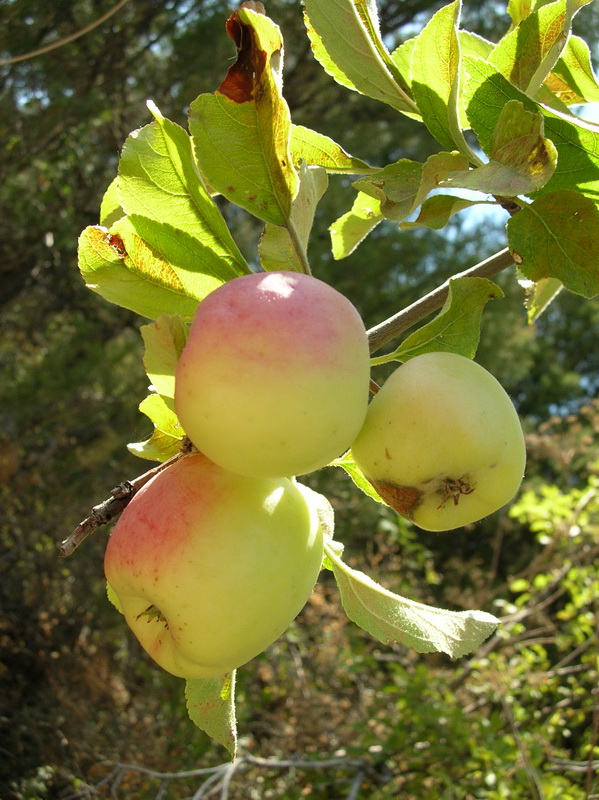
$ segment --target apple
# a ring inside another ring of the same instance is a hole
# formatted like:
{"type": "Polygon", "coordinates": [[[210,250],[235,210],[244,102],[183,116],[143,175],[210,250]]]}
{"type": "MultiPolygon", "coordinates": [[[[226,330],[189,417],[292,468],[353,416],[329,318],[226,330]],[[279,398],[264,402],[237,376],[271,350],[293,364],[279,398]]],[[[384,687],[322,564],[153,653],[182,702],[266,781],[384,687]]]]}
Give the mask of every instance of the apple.
{"type": "Polygon", "coordinates": [[[181,425],[197,449],[226,470],[253,477],[293,476],[317,470],[347,450],[360,430],[366,415],[369,390],[369,349],[365,327],[355,307],[344,296],[325,283],[308,275],[282,271],[254,274],[232,279],[208,295],[199,305],[176,370],[174,406],[181,425]]]}
{"type": "Polygon", "coordinates": [[[106,579],[127,622],[147,653],[166,671],[183,678],[209,678],[224,675],[258,655],[282,634],[302,609],[314,586],[323,560],[323,536],[312,494],[288,478],[258,479],[236,475],[222,469],[200,454],[191,454],[172,464],[142,487],[124,510],[109,539],[104,562],[106,579]]]}
{"type": "Polygon", "coordinates": [[[510,501],[519,488],[525,468],[525,443],[518,415],[508,395],[496,379],[479,364],[463,356],[446,352],[433,352],[414,357],[396,370],[387,380],[371,402],[364,426],[351,448],[355,462],[386,503],[425,530],[440,531],[463,526],[487,516],[510,501]]]}

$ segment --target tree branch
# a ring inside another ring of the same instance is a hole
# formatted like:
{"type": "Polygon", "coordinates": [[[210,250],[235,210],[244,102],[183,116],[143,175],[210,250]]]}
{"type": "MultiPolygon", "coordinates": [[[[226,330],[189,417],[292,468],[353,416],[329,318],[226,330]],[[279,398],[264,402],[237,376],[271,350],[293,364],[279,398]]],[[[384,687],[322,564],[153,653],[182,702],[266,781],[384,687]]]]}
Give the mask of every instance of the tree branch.
{"type": "Polygon", "coordinates": [[[189,450],[183,450],[170,459],[159,464],[131,481],[125,480],[111,491],[109,497],[97,505],[93,507],[89,515],[81,521],[68,537],[61,544],[59,550],[59,557],[69,557],[85,539],[99,527],[108,523],[123,511],[133,497],[149,480],[185,455],[189,450]]]}
{"type": "Polygon", "coordinates": [[[514,264],[513,259],[508,249],[506,248],[463,272],[453,276],[440,286],[401,311],[368,331],[368,336],[371,354],[375,352],[387,343],[434,311],[442,307],[448,295],[449,289],[449,281],[455,278],[468,277],[489,277],[514,264]]]}
{"type": "Polygon", "coordinates": [[[115,5],[104,14],[83,28],[59,40],[50,43],[40,48],[21,55],[7,58],[0,60],[0,66],[4,66],[10,64],[30,59],[37,56],[49,52],[77,39],[86,34],[100,25],[122,8],[129,0],[120,0],[115,5]]]}

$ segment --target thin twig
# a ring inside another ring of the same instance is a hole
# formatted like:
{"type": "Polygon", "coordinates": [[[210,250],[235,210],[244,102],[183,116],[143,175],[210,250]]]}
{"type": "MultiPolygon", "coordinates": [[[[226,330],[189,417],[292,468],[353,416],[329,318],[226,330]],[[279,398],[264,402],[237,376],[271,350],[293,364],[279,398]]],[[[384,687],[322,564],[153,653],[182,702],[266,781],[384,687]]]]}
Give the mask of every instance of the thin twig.
{"type": "Polygon", "coordinates": [[[367,331],[371,354],[434,311],[442,307],[448,296],[450,280],[463,277],[489,277],[514,264],[510,251],[506,248],[465,271],[453,276],[440,286],[390,318],[367,331]]]}
{"type": "Polygon", "coordinates": [[[131,481],[124,481],[111,491],[109,497],[93,508],[88,516],[80,522],[67,538],[61,544],[59,550],[59,557],[69,557],[83,541],[99,527],[108,523],[124,510],[134,495],[153,477],[181,458],[186,453],[182,450],[170,459],[159,464],[131,481]]]}
{"type": "Polygon", "coordinates": [[[108,19],[124,6],[128,0],[119,0],[112,8],[88,25],[76,32],[54,42],[48,44],[40,48],[21,55],[11,57],[0,60],[0,66],[3,66],[27,60],[54,50],[71,42],[90,32],[108,19]]]}

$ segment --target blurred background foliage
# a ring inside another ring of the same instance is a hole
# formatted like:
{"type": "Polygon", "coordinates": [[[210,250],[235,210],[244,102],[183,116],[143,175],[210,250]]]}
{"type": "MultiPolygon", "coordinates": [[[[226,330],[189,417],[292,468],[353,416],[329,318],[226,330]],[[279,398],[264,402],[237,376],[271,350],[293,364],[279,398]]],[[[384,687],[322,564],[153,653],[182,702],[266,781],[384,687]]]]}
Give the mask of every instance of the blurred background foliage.
{"type": "MultiPolygon", "coordinates": [[[[235,53],[223,25],[234,5],[224,0],[131,0],[91,32],[57,49],[23,60],[11,60],[77,32],[111,9],[109,0],[5,0],[0,6],[0,504],[0,796],[9,800],[79,797],[196,798],[204,777],[183,778],[180,772],[219,765],[225,757],[185,716],[182,682],[154,668],[106,600],[101,562],[107,531],[100,530],[66,561],[57,559],[57,545],[114,485],[147,469],[124,446],[150,433],[137,408],[148,383],[141,362],[140,319],[86,290],[76,268],[76,243],[81,229],[97,222],[101,196],[115,173],[120,148],[129,132],[149,121],[145,100],[152,98],[165,115],[184,126],[189,101],[218,87],[235,53]],[[170,773],[161,779],[139,768],[170,773]]],[[[509,271],[497,278],[507,296],[485,310],[478,359],[502,381],[517,403],[527,429],[529,468],[522,492],[512,508],[457,533],[425,534],[362,497],[339,471],[325,469],[306,480],[332,499],[349,562],[409,598],[457,609],[483,608],[502,617],[504,625],[478,652],[455,663],[437,654],[420,656],[400,646],[384,648],[345,619],[331,575],[324,573],[306,609],[281,640],[239,672],[238,711],[242,751],[274,762],[247,762],[229,786],[230,798],[411,798],[440,800],[588,800],[599,797],[598,597],[599,505],[598,303],[563,293],[534,326],[528,326],[520,287],[509,271]],[[295,757],[334,762],[310,769],[289,769],[275,761],[295,757]],[[351,774],[352,759],[360,759],[360,771],[351,774]]],[[[333,261],[326,227],[351,205],[351,179],[335,175],[318,213],[310,254],[314,272],[351,298],[371,326],[505,245],[502,214],[457,218],[442,232],[400,230],[383,224],[348,259],[333,261]]],[[[336,85],[312,59],[298,1],[268,0],[267,12],[282,27],[286,44],[285,92],[294,120],[331,136],[352,153],[378,166],[403,157],[422,160],[438,148],[421,126],[336,85]]],[[[429,0],[381,0],[381,28],[390,48],[414,34],[442,3],[429,0]]],[[[463,26],[496,40],[510,23],[501,2],[465,2],[463,26]]],[[[254,262],[258,225],[237,209],[227,208],[227,217],[243,251],[254,262]]],[[[599,10],[594,3],[576,17],[576,28],[596,51],[599,40],[599,10]]]]}

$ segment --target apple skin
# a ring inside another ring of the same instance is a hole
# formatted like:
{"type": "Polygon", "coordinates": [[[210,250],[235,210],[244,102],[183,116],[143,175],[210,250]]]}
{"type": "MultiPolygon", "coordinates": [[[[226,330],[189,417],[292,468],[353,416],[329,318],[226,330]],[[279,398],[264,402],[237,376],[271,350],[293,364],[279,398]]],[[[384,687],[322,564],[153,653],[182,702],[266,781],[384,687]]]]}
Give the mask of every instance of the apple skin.
{"type": "Polygon", "coordinates": [[[307,275],[283,271],[248,275],[231,280],[208,295],[198,307],[189,335],[176,369],[175,408],[179,421],[196,448],[222,467],[236,473],[256,477],[292,476],[317,470],[348,449],[364,422],[369,397],[369,349],[365,327],[355,307],[341,294],[322,281],[307,275]]]}
{"type": "Polygon", "coordinates": [[[518,416],[508,395],[496,379],[480,365],[463,356],[446,352],[433,352],[414,357],[396,370],[387,380],[371,402],[363,428],[351,448],[354,460],[385,502],[421,528],[430,531],[450,530],[482,519],[509,502],[517,492],[523,477],[526,459],[524,438],[518,416]]]}
{"type": "Polygon", "coordinates": [[[138,491],[123,512],[110,537],[105,554],[105,575],[127,622],[145,650],[164,669],[176,676],[192,679],[222,676],[247,662],[270,645],[286,630],[305,604],[315,584],[323,560],[323,536],[314,503],[300,485],[287,479],[253,479],[226,472],[200,454],[191,454],[165,469],[138,491]]]}

